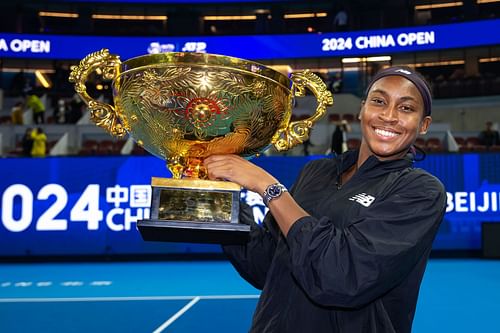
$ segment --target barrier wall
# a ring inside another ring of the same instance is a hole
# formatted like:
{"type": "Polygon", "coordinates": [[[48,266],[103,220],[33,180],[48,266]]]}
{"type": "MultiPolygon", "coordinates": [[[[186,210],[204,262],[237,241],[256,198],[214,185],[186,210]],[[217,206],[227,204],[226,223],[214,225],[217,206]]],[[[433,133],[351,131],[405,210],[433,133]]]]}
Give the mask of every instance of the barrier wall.
{"type": "MultiPolygon", "coordinates": [[[[151,176],[170,177],[163,161],[155,157],[119,156],[115,157],[56,157],[41,159],[19,158],[0,159],[0,219],[0,257],[16,256],[147,254],[218,253],[221,249],[216,245],[144,242],[136,229],[135,222],[139,219],[149,217],[150,185],[151,176]]],[[[416,165],[433,173],[445,184],[448,194],[447,212],[434,245],[434,249],[457,250],[472,250],[481,248],[481,225],[483,221],[500,222],[500,154],[489,153],[471,154],[441,154],[431,155],[416,165]]],[[[255,163],[270,171],[287,186],[291,186],[303,165],[309,161],[323,156],[295,157],[263,157],[254,159],[255,163]]],[[[259,195],[248,192],[241,195],[252,206],[257,220],[262,220],[265,210],[259,195]]]]}

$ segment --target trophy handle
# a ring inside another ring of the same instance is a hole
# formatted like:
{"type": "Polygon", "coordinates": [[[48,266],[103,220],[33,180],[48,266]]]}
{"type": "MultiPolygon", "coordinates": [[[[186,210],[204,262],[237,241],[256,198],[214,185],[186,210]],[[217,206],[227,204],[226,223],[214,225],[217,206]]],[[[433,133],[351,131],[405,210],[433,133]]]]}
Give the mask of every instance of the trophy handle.
{"type": "Polygon", "coordinates": [[[121,63],[119,56],[109,54],[109,49],[102,49],[102,50],[89,54],[82,60],[78,66],[72,66],[69,81],[74,83],[75,90],[90,109],[90,119],[98,126],[104,129],[113,136],[119,137],[123,137],[126,133],[125,129],[119,121],[115,108],[111,105],[96,100],[88,95],[85,84],[90,73],[97,70],[100,70],[104,79],[111,80],[115,78],[121,63]]]}
{"type": "Polygon", "coordinates": [[[290,122],[285,129],[278,130],[273,139],[275,148],[279,151],[285,151],[292,148],[308,139],[310,130],[316,121],[320,119],[326,112],[326,108],[333,105],[333,98],[332,93],[328,90],[326,85],[321,78],[308,70],[293,73],[290,78],[293,82],[294,96],[301,97],[305,95],[305,88],[309,89],[316,97],[318,104],[314,115],[306,119],[297,121],[290,122]]]}

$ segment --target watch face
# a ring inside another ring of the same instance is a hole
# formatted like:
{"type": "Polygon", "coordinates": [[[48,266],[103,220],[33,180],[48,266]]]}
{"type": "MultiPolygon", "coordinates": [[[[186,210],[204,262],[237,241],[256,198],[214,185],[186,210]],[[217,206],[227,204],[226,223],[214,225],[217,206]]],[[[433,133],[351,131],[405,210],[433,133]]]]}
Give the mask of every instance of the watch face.
{"type": "Polygon", "coordinates": [[[282,191],[282,187],[277,185],[270,187],[268,191],[269,195],[273,197],[280,195],[282,191]]]}

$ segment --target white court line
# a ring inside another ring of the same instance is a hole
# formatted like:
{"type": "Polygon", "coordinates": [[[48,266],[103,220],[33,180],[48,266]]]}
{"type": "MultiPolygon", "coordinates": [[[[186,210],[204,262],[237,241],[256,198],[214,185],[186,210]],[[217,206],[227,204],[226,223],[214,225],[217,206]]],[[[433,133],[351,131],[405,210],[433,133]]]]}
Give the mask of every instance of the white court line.
{"type": "Polygon", "coordinates": [[[192,300],[176,313],[161,325],[155,330],[154,329],[153,333],[160,333],[169,326],[193,306],[200,300],[200,297],[196,297],[192,300]]]}
{"type": "Polygon", "coordinates": [[[62,298],[0,298],[0,303],[13,303],[58,302],[95,302],[118,301],[141,301],[164,300],[190,300],[197,297],[208,300],[215,299],[255,299],[259,298],[259,295],[208,295],[204,296],[148,296],[126,297],[82,297],[68,298],[70,297],[62,298]]]}

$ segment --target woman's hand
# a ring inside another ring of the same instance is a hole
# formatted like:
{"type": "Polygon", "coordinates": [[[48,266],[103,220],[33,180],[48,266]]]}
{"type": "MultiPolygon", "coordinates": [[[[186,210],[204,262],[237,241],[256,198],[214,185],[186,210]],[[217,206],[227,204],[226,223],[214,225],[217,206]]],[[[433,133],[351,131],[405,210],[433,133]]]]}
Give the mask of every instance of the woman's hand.
{"type": "Polygon", "coordinates": [[[245,159],[237,155],[227,154],[229,155],[212,155],[204,160],[204,164],[207,169],[209,179],[216,180],[222,179],[234,182],[251,191],[262,194],[269,185],[277,182],[276,178],[275,178],[264,170],[245,159]]]}
{"type": "MultiPolygon", "coordinates": [[[[220,179],[224,179],[234,182],[251,191],[258,193],[262,195],[269,185],[279,182],[274,177],[261,168],[237,155],[212,155],[204,160],[204,164],[207,169],[209,179],[215,180],[220,179]]],[[[278,224],[285,237],[292,226],[299,218],[310,215],[297,204],[289,193],[285,192],[279,199],[272,200],[268,206],[271,212],[278,224]]]]}

